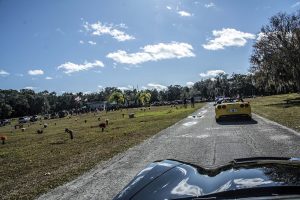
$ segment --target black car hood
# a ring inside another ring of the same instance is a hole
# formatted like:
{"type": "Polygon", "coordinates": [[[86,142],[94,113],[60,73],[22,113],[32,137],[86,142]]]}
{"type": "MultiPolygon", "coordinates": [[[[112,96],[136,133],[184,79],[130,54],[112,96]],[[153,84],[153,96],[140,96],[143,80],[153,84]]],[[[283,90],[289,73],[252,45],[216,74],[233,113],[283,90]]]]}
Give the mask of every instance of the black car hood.
{"type": "Polygon", "coordinates": [[[212,169],[207,169],[191,164],[174,160],[169,160],[157,161],[149,165],[143,170],[114,198],[115,200],[124,199],[153,199],[157,200],[162,199],[177,199],[191,197],[199,197],[211,194],[227,191],[236,191],[241,189],[280,186],[300,186],[300,160],[296,158],[255,158],[237,159],[224,166],[212,169]]]}

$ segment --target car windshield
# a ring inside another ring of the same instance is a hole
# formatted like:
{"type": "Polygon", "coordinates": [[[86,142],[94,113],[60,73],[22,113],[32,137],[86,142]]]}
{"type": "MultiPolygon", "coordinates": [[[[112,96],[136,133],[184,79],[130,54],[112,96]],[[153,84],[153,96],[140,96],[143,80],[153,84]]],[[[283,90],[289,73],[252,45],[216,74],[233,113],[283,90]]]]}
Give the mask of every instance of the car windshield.
{"type": "MultiPolygon", "coordinates": [[[[159,199],[173,199],[206,195],[201,181],[193,178],[187,166],[197,166],[202,169],[228,166],[240,159],[253,163],[253,158],[273,164],[287,159],[282,168],[291,164],[289,158],[300,158],[300,0],[101,0],[0,0],[0,199],[119,199],[151,199],[154,190],[159,199]]],[[[269,181],[265,179],[269,174],[280,179],[277,186],[289,185],[291,179],[298,183],[300,172],[288,176],[283,171],[255,173],[251,166],[245,166],[242,174],[215,178],[212,171],[201,179],[209,180],[210,191],[215,193],[269,185],[269,181]]],[[[262,166],[266,171],[269,166],[262,166]]]]}
{"type": "Polygon", "coordinates": [[[223,102],[221,103],[231,103],[238,102],[238,100],[234,99],[225,99],[221,101],[223,102]]]}

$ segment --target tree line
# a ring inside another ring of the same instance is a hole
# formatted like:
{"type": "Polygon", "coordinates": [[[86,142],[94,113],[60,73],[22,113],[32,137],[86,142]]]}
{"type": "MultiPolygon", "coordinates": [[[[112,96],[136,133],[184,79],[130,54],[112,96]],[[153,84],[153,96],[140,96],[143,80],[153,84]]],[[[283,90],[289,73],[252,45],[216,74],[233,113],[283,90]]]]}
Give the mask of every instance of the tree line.
{"type": "Polygon", "coordinates": [[[48,113],[81,108],[89,102],[102,101],[116,102],[118,104],[124,105],[129,102],[134,102],[134,105],[141,106],[155,102],[181,100],[185,98],[199,97],[205,100],[212,100],[217,96],[226,96],[233,97],[237,96],[244,97],[258,95],[269,95],[293,92],[300,92],[300,11],[291,14],[283,13],[279,13],[270,18],[269,23],[261,28],[259,36],[253,45],[253,51],[250,57],[250,66],[249,73],[245,74],[220,74],[215,77],[198,81],[191,87],[176,85],[170,85],[164,90],[149,89],[140,91],[136,89],[128,90],[121,90],[115,87],[107,87],[101,91],[89,94],[77,93],[65,93],[59,96],[57,93],[48,91],[36,92],[32,90],[24,89],[19,91],[15,90],[0,90],[0,118],[17,117],[27,115],[32,115],[42,113],[48,113]]]}

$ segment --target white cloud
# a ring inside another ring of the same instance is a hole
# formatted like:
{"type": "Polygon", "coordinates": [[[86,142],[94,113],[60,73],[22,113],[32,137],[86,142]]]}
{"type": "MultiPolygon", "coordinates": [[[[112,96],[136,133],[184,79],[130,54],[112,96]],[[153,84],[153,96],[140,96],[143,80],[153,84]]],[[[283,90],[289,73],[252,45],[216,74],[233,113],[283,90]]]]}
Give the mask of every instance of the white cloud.
{"type": "Polygon", "coordinates": [[[39,75],[43,75],[44,73],[44,71],[40,69],[36,69],[38,70],[30,70],[29,69],[28,74],[34,76],[39,75]]]}
{"type": "Polygon", "coordinates": [[[165,7],[169,10],[171,10],[173,9],[169,6],[167,6],[165,7]]]}
{"type": "Polygon", "coordinates": [[[264,33],[262,32],[261,32],[257,34],[257,41],[259,41],[268,36],[264,33]]]}
{"type": "Polygon", "coordinates": [[[91,91],[87,91],[83,92],[84,95],[91,94],[93,92],[91,91]]]}
{"type": "Polygon", "coordinates": [[[92,45],[96,45],[96,42],[92,41],[88,41],[88,43],[92,45]]]}
{"type": "Polygon", "coordinates": [[[148,83],[147,86],[153,89],[156,89],[160,91],[160,90],[164,90],[168,88],[167,87],[163,85],[154,83],[148,83]]]}
{"type": "Polygon", "coordinates": [[[92,63],[90,63],[86,61],[85,60],[84,64],[76,64],[71,62],[67,62],[57,67],[57,69],[61,69],[65,72],[64,73],[68,74],[81,71],[88,70],[94,68],[100,67],[104,67],[104,65],[101,61],[97,60],[96,60],[92,63]]]}
{"type": "Polygon", "coordinates": [[[86,31],[91,32],[92,35],[99,35],[97,36],[105,35],[109,35],[113,37],[115,39],[119,41],[133,40],[135,37],[125,33],[124,31],[119,30],[116,28],[114,27],[118,27],[123,28],[127,26],[125,24],[121,24],[116,26],[112,24],[107,25],[102,23],[98,21],[99,22],[92,24],[87,23],[89,22],[85,22],[84,25],[83,25],[86,30],[86,31]]]}
{"type": "Polygon", "coordinates": [[[129,90],[129,88],[127,87],[117,87],[117,89],[124,91],[125,90],[129,90]]]}
{"type": "Polygon", "coordinates": [[[115,26],[125,29],[129,28],[128,27],[126,24],[122,23],[118,25],[115,26]]]}
{"type": "Polygon", "coordinates": [[[192,16],[192,14],[188,12],[181,10],[183,11],[179,11],[177,12],[180,16],[184,17],[188,17],[192,16]]]}
{"type": "Polygon", "coordinates": [[[221,70],[209,70],[205,73],[200,73],[200,75],[199,73],[200,77],[205,78],[218,76],[216,75],[220,74],[225,74],[225,71],[221,70]]]}
{"type": "Polygon", "coordinates": [[[209,3],[204,5],[207,9],[208,8],[215,7],[215,4],[212,2],[209,3]]]}
{"type": "Polygon", "coordinates": [[[4,70],[0,70],[0,76],[7,76],[11,74],[9,73],[8,72],[4,70]]]}
{"type": "Polygon", "coordinates": [[[110,53],[105,57],[113,59],[116,62],[126,64],[137,64],[146,62],[151,61],[156,61],[166,59],[190,57],[195,57],[195,54],[192,52],[193,48],[190,44],[184,43],[173,42],[171,43],[161,43],[154,45],[147,45],[141,48],[142,51],[135,53],[127,53],[126,51],[120,50],[119,51],[110,53]]]}
{"type": "Polygon", "coordinates": [[[297,2],[290,7],[294,8],[300,6],[300,1],[297,2]]]}
{"type": "Polygon", "coordinates": [[[80,44],[84,44],[84,41],[82,40],[79,41],[80,44]]]}
{"type": "Polygon", "coordinates": [[[45,77],[46,80],[52,80],[53,78],[49,76],[45,77]]]}
{"type": "Polygon", "coordinates": [[[247,43],[247,39],[254,39],[257,37],[253,34],[239,31],[238,30],[229,28],[224,28],[221,30],[213,30],[213,35],[215,38],[208,41],[208,42],[209,43],[201,45],[206,49],[209,50],[218,50],[226,48],[224,47],[235,46],[240,47],[245,45],[247,43]]]}
{"type": "Polygon", "coordinates": [[[261,32],[257,34],[257,38],[256,39],[257,41],[264,40],[269,40],[270,35],[272,37],[277,37],[278,33],[279,34],[283,35],[286,39],[291,40],[293,36],[294,35],[290,32],[281,33],[277,31],[273,31],[275,32],[269,32],[265,33],[261,32]]]}
{"type": "Polygon", "coordinates": [[[27,86],[25,87],[23,88],[26,89],[33,90],[37,88],[35,87],[29,86],[27,86]]]}
{"type": "Polygon", "coordinates": [[[96,86],[101,89],[104,87],[101,85],[96,86]]]}
{"type": "Polygon", "coordinates": [[[187,87],[191,88],[191,86],[192,88],[194,84],[195,83],[190,81],[186,83],[187,87]]]}

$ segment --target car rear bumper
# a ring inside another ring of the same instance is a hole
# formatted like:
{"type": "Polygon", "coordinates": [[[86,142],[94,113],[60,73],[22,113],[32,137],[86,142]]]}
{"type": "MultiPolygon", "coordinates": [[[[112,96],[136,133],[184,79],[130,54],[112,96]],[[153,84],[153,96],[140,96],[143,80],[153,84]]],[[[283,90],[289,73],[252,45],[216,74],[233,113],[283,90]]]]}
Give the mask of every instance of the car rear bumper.
{"type": "Polygon", "coordinates": [[[225,115],[219,115],[217,116],[216,114],[216,119],[225,118],[236,118],[245,117],[250,118],[253,116],[250,114],[227,114],[225,115]]]}

